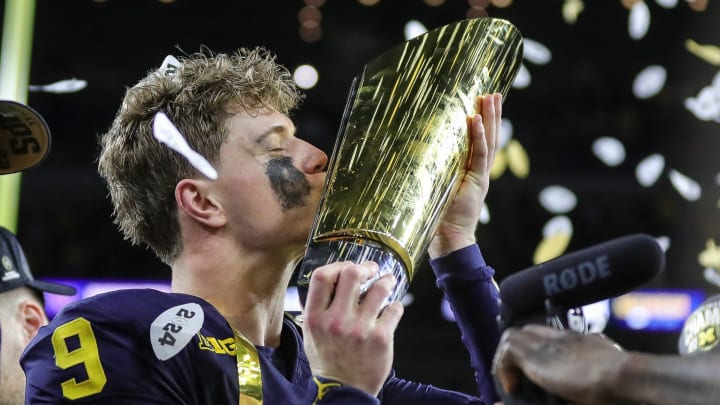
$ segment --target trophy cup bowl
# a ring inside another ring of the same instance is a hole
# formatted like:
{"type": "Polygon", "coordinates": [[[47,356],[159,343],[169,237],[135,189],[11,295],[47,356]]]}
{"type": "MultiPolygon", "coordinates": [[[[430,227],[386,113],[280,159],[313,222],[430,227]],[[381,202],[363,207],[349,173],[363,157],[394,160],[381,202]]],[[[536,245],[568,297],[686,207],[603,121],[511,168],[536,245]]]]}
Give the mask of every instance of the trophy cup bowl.
{"type": "Polygon", "coordinates": [[[430,31],[396,46],[371,61],[353,82],[329,165],[321,199],[309,237],[305,256],[300,267],[297,282],[300,298],[303,306],[313,269],[335,261],[376,262],[381,268],[377,275],[362,286],[364,291],[378,278],[389,273],[396,277],[397,283],[388,301],[399,300],[404,296],[442,216],[453,199],[467,168],[471,145],[467,132],[467,117],[474,114],[476,96],[499,92],[505,97],[519,69],[522,58],[522,36],[514,25],[503,19],[485,17],[457,22],[430,31]]]}

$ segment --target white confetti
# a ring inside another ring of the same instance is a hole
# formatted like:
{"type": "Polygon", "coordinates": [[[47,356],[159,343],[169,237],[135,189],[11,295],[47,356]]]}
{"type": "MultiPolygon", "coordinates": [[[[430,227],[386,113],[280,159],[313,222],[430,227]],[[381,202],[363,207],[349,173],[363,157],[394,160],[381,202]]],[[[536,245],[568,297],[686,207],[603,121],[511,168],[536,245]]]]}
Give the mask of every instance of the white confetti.
{"type": "Polygon", "coordinates": [[[574,209],[577,203],[577,199],[574,193],[567,188],[559,185],[545,187],[539,194],[539,203],[548,211],[555,214],[562,214],[567,213],[574,209]]]}
{"type": "Polygon", "coordinates": [[[416,37],[426,33],[428,30],[422,23],[416,20],[410,20],[405,24],[404,28],[404,32],[405,40],[409,40],[416,37]]]}
{"type": "Polygon", "coordinates": [[[669,177],[672,184],[678,193],[684,198],[689,201],[697,201],[701,196],[701,186],[695,181],[674,169],[669,171],[669,177]]]}
{"type": "Polygon", "coordinates": [[[671,244],[670,238],[667,236],[659,236],[655,238],[656,241],[663,251],[663,252],[667,252],[671,244]]]}
{"type": "Polygon", "coordinates": [[[182,155],[188,160],[190,164],[207,177],[213,180],[217,179],[218,174],[214,167],[201,155],[190,147],[184,137],[164,112],[159,112],[155,114],[153,125],[153,133],[155,138],[177,152],[182,155]]]}
{"type": "Polygon", "coordinates": [[[611,137],[600,137],[593,142],[592,148],[593,152],[598,159],[610,167],[614,167],[620,165],[625,160],[626,154],[624,146],[618,139],[611,137]]]}
{"type": "Polygon", "coordinates": [[[498,149],[501,149],[506,146],[508,142],[512,139],[513,135],[513,125],[511,121],[506,118],[502,118],[501,123],[499,136],[498,143],[498,149]]]}
{"type": "Polygon", "coordinates": [[[563,18],[566,23],[571,25],[576,23],[580,14],[584,9],[584,5],[583,0],[565,0],[562,7],[562,12],[563,18]]]}
{"type": "Polygon", "coordinates": [[[479,222],[483,224],[488,224],[490,221],[490,214],[489,209],[486,203],[483,203],[479,219],[479,222]]]}
{"type": "Polygon", "coordinates": [[[663,88],[665,84],[667,76],[666,69],[659,65],[650,65],[641,71],[636,77],[633,83],[633,94],[640,99],[646,99],[657,95],[663,88]]]}
{"type": "Polygon", "coordinates": [[[720,287],[720,275],[717,270],[716,270],[712,268],[705,268],[703,272],[703,275],[706,281],[718,287],[720,287]]]}
{"type": "Polygon", "coordinates": [[[552,55],[549,49],[544,45],[539,42],[532,40],[528,38],[523,38],[523,46],[524,58],[528,61],[535,64],[540,65],[544,65],[549,63],[552,59],[552,55]]]}
{"type": "Polygon", "coordinates": [[[669,9],[673,8],[677,6],[678,0],[656,0],[657,4],[664,8],[669,9]]]}
{"type": "Polygon", "coordinates": [[[705,86],[695,98],[691,97],[685,99],[684,106],[697,118],[704,121],[713,121],[720,122],[720,88],[716,89],[715,87],[705,86]]]}
{"type": "Polygon", "coordinates": [[[80,79],[74,79],[61,80],[50,84],[44,85],[28,85],[28,91],[39,92],[53,93],[60,94],[73,93],[79,91],[83,89],[87,86],[87,81],[80,79]]]}
{"type": "Polygon", "coordinates": [[[665,167],[665,158],[659,154],[652,154],[641,161],[636,168],[635,173],[637,181],[644,187],[650,187],[657,181],[665,167]]]}
{"type": "Polygon", "coordinates": [[[542,235],[543,233],[543,238],[549,238],[558,234],[573,235],[573,228],[572,223],[568,217],[563,215],[552,217],[543,228],[542,235]]]}
{"type": "Polygon", "coordinates": [[[646,35],[649,28],[651,18],[649,9],[647,5],[644,1],[637,1],[632,7],[629,14],[628,23],[628,31],[631,38],[637,40],[641,39],[646,35]]]}
{"type": "Polygon", "coordinates": [[[517,88],[519,89],[526,88],[530,85],[531,81],[531,76],[529,70],[525,66],[525,65],[521,63],[520,67],[516,76],[512,84],[512,88],[517,88]]]}
{"type": "Polygon", "coordinates": [[[414,295],[410,292],[408,292],[402,297],[401,302],[404,307],[407,307],[413,304],[414,302],[414,295]]]}

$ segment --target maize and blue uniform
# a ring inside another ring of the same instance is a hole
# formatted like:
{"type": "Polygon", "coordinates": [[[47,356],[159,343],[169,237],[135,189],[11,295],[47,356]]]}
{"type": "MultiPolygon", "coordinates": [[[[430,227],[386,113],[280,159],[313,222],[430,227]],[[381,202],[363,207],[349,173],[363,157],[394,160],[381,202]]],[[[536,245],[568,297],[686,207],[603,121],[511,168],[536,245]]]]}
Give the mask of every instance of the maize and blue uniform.
{"type": "Polygon", "coordinates": [[[251,344],[234,332],[222,315],[210,304],[196,296],[143,289],[114,291],[69,304],[34,338],[21,357],[21,364],[27,376],[26,404],[88,403],[117,404],[372,404],[472,404],[491,403],[495,400],[489,366],[500,334],[496,323],[497,293],[492,281],[493,270],[486,265],[477,247],[471,246],[431,262],[438,279],[437,283],[449,300],[462,331],[462,339],[470,352],[481,398],[400,379],[391,373],[377,399],[357,389],[313,378],[303,347],[300,329],[288,316],[284,320],[279,348],[245,346],[251,344]],[[251,391],[261,386],[261,393],[251,391]]]}

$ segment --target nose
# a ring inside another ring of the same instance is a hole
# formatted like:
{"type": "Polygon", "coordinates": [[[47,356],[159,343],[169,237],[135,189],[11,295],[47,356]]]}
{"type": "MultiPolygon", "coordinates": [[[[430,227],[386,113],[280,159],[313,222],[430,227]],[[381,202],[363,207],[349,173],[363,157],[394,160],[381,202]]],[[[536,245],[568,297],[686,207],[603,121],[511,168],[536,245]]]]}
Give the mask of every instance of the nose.
{"type": "Polygon", "coordinates": [[[315,174],[324,171],[328,162],[328,156],[323,151],[311,144],[305,141],[301,141],[303,145],[304,154],[300,164],[302,171],[308,174],[315,174]]]}

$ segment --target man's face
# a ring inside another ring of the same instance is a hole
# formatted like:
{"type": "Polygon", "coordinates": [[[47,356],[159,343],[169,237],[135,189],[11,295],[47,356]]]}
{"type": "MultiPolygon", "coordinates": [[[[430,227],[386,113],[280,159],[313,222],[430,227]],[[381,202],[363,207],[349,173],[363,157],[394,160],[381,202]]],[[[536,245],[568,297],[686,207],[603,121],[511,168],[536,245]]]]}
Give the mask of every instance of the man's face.
{"type": "Polygon", "coordinates": [[[219,177],[213,188],[218,193],[233,231],[248,243],[261,245],[286,244],[301,246],[306,242],[319,201],[325,178],[324,170],[327,163],[327,156],[319,149],[295,137],[295,127],[288,117],[276,111],[261,110],[249,114],[243,110],[228,120],[228,136],[220,151],[219,177]]]}
{"type": "Polygon", "coordinates": [[[2,324],[2,344],[0,348],[0,405],[11,404],[21,404],[24,398],[25,382],[25,376],[19,364],[20,355],[24,347],[24,342],[21,342],[20,336],[22,332],[19,325],[16,320],[5,315],[0,321],[2,324]]]}

